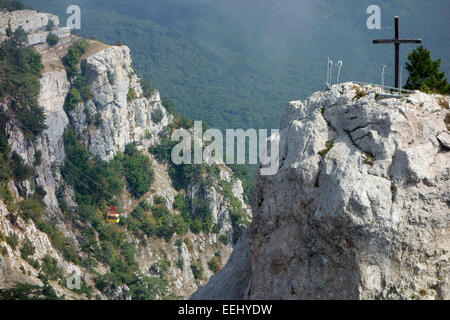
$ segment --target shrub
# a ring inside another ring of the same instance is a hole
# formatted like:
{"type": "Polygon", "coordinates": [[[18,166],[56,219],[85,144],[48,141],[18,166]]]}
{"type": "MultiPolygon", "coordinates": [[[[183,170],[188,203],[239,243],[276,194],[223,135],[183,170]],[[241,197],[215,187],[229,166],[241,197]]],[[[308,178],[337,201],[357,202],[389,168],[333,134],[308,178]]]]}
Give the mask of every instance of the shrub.
{"type": "Polygon", "coordinates": [[[30,166],[24,164],[24,161],[20,155],[15,151],[13,151],[11,157],[11,163],[13,171],[13,177],[19,181],[22,181],[27,179],[31,177],[33,170],[30,166]]]}
{"type": "Polygon", "coordinates": [[[217,273],[222,267],[221,263],[221,259],[220,254],[216,254],[208,263],[208,266],[211,271],[215,273],[217,273]]]}
{"type": "Polygon", "coordinates": [[[54,29],[55,25],[53,21],[54,20],[49,19],[48,23],[46,27],[46,31],[50,32],[51,31],[54,29]]]}
{"type": "Polygon", "coordinates": [[[250,224],[249,220],[246,216],[246,212],[242,209],[242,205],[241,203],[236,197],[232,196],[230,197],[231,207],[231,219],[233,227],[234,236],[233,239],[236,240],[241,236],[246,227],[250,224]]]}
{"type": "Polygon", "coordinates": [[[319,152],[319,156],[320,155],[323,157],[325,157],[329,151],[333,148],[334,145],[332,141],[328,141],[327,143],[326,141],[326,149],[323,150],[319,152]]]}
{"type": "Polygon", "coordinates": [[[373,166],[376,160],[375,156],[370,152],[368,152],[367,154],[366,152],[366,157],[364,159],[364,163],[369,164],[369,165],[373,166]]]}
{"type": "Polygon", "coordinates": [[[169,241],[175,232],[175,228],[173,222],[173,216],[164,206],[160,205],[152,206],[152,214],[156,221],[158,227],[156,231],[156,235],[161,238],[163,238],[167,241],[169,241]]]}
{"type": "Polygon", "coordinates": [[[137,97],[137,96],[136,92],[134,88],[129,88],[129,90],[127,96],[128,102],[130,102],[136,99],[137,97]]]}
{"type": "Polygon", "coordinates": [[[163,112],[159,109],[156,109],[151,115],[152,121],[156,123],[160,123],[164,116],[163,112]]]}
{"type": "Polygon", "coordinates": [[[86,122],[88,126],[92,124],[93,122],[93,118],[90,112],[88,107],[85,106],[84,111],[86,119],[86,122]]]}
{"type": "Polygon", "coordinates": [[[183,259],[179,258],[177,261],[176,266],[181,270],[185,269],[184,268],[184,263],[183,259]]]}
{"type": "Polygon", "coordinates": [[[21,255],[22,259],[27,260],[29,256],[34,254],[35,252],[35,248],[32,243],[28,238],[26,238],[22,247],[20,250],[21,255]]]}
{"type": "Polygon", "coordinates": [[[191,268],[195,279],[201,279],[203,275],[204,269],[200,259],[199,258],[196,262],[191,265],[191,268]]]}
{"type": "Polygon", "coordinates": [[[140,83],[143,93],[144,97],[148,98],[152,96],[152,95],[156,90],[151,81],[150,80],[142,79],[141,78],[140,83]]]}
{"type": "Polygon", "coordinates": [[[6,239],[9,246],[15,251],[19,243],[19,239],[17,235],[13,233],[11,233],[6,239]]]}
{"type": "Polygon", "coordinates": [[[230,242],[229,236],[224,234],[222,235],[220,235],[219,239],[224,245],[228,245],[230,242]]]}
{"type": "Polygon", "coordinates": [[[98,161],[91,161],[92,157],[84,145],[78,142],[75,130],[70,126],[66,128],[64,135],[64,142],[66,153],[66,157],[67,161],[63,168],[62,173],[66,181],[76,188],[78,201],[81,201],[80,197],[83,197],[83,203],[91,203],[99,201],[103,199],[108,200],[111,196],[117,195],[121,193],[124,187],[122,175],[124,171],[120,155],[110,162],[98,161]],[[97,181],[97,183],[93,185],[92,180],[97,181]]]}
{"type": "Polygon", "coordinates": [[[177,143],[176,141],[172,141],[166,137],[161,140],[161,143],[156,145],[150,146],[148,151],[155,156],[155,158],[161,161],[169,162],[171,159],[171,155],[172,149],[177,143]]]}
{"type": "Polygon", "coordinates": [[[17,205],[13,196],[6,183],[2,182],[0,182],[0,198],[2,198],[7,208],[10,215],[14,215],[16,213],[17,209],[17,205]]]}
{"type": "Polygon", "coordinates": [[[179,211],[181,212],[185,212],[183,211],[188,210],[188,206],[187,206],[185,197],[182,193],[178,193],[175,197],[174,199],[173,206],[174,209],[179,211]]]}
{"type": "Polygon", "coordinates": [[[87,40],[83,39],[84,40],[81,40],[72,47],[69,49],[68,54],[64,57],[63,62],[65,66],[69,79],[79,73],[79,70],[78,65],[81,61],[81,59],[83,55],[86,51],[89,46],[89,42],[87,40]]]}
{"type": "Polygon", "coordinates": [[[56,34],[49,34],[46,39],[46,41],[50,46],[54,46],[58,43],[60,39],[59,38],[56,34]]]}
{"type": "Polygon", "coordinates": [[[356,89],[356,94],[355,98],[358,99],[362,98],[368,94],[367,91],[358,87],[356,89]]]}
{"type": "Polygon", "coordinates": [[[82,101],[80,91],[76,88],[72,87],[74,88],[71,88],[66,98],[66,100],[64,105],[64,109],[66,112],[70,112],[74,110],[75,110],[76,106],[82,101]]]}
{"type": "Polygon", "coordinates": [[[144,133],[144,138],[148,140],[150,140],[152,137],[152,132],[151,134],[150,130],[146,129],[144,133]]]}
{"type": "Polygon", "coordinates": [[[193,245],[193,244],[190,238],[186,238],[185,237],[184,242],[189,252],[192,252],[194,248],[193,245]]]}
{"type": "Polygon", "coordinates": [[[185,221],[181,215],[175,215],[173,219],[174,229],[175,227],[175,233],[180,236],[182,236],[188,233],[189,231],[189,224],[185,222],[185,221]]]}
{"type": "MultiPolygon", "coordinates": [[[[66,112],[70,112],[74,110],[79,103],[83,101],[85,102],[93,96],[89,86],[87,86],[85,78],[81,75],[77,75],[72,82],[72,86],[65,100],[64,109],[66,112]]],[[[91,120],[87,122],[92,123],[92,118],[90,115],[91,120]]]]}
{"type": "Polygon", "coordinates": [[[178,190],[186,189],[190,183],[196,182],[200,182],[203,174],[203,170],[201,165],[186,165],[182,164],[180,165],[174,165],[169,169],[169,174],[172,179],[175,189],[178,190]]]}
{"type": "Polygon", "coordinates": [[[86,80],[84,76],[82,75],[77,75],[74,79],[71,86],[79,90],[81,99],[86,102],[87,100],[91,99],[93,95],[91,91],[89,86],[86,84],[86,80]]]}
{"type": "Polygon", "coordinates": [[[12,110],[14,110],[16,119],[23,125],[22,130],[25,136],[34,139],[39,134],[43,131],[48,128],[45,123],[46,117],[42,108],[43,107],[38,106],[36,101],[36,104],[22,105],[19,108],[17,103],[17,107],[13,107],[12,110]]]}
{"type": "Polygon", "coordinates": [[[175,105],[174,101],[169,98],[165,97],[164,97],[160,100],[162,100],[162,104],[165,109],[172,115],[176,118],[177,118],[181,117],[178,111],[175,110],[175,105]]]}
{"type": "Polygon", "coordinates": [[[38,218],[35,218],[34,221],[38,229],[47,234],[49,237],[52,243],[63,255],[67,259],[75,264],[79,264],[79,261],[72,239],[65,237],[63,233],[58,229],[55,222],[50,223],[42,220],[38,218]]]}
{"type": "Polygon", "coordinates": [[[56,293],[54,289],[46,282],[43,287],[38,286],[25,283],[19,283],[14,287],[7,289],[0,289],[0,300],[58,300],[59,298],[56,293]]]}
{"type": "Polygon", "coordinates": [[[41,150],[37,150],[35,153],[35,159],[33,164],[34,166],[38,166],[42,164],[42,152],[41,150]]]}
{"type": "Polygon", "coordinates": [[[102,114],[99,112],[98,111],[95,115],[94,120],[94,124],[97,128],[98,127],[103,123],[102,114]]]}
{"type": "MultiPolygon", "coordinates": [[[[6,138],[4,131],[0,128],[0,197],[5,198],[5,188],[7,190],[6,183],[10,180],[12,172],[10,162],[10,147],[6,138]]],[[[0,117],[0,127],[4,127],[6,126],[1,119],[1,115],[0,117]]]]}
{"type": "Polygon", "coordinates": [[[19,205],[20,210],[20,214],[26,219],[31,219],[34,221],[42,216],[44,212],[44,208],[42,202],[34,198],[30,198],[32,199],[26,199],[22,201],[19,205]]]}
{"type": "Polygon", "coordinates": [[[191,224],[190,228],[191,230],[194,234],[199,234],[202,230],[203,225],[201,219],[199,218],[195,218],[191,224]]]}
{"type": "Polygon", "coordinates": [[[192,212],[191,214],[194,220],[191,226],[191,231],[198,234],[201,230],[206,234],[211,232],[212,228],[212,217],[208,202],[202,199],[194,199],[192,206],[192,212]]]}
{"type": "Polygon", "coordinates": [[[107,70],[107,78],[110,85],[113,85],[114,83],[114,74],[109,70],[107,70]]]}
{"type": "Polygon", "coordinates": [[[135,198],[139,198],[149,191],[154,180],[154,172],[149,158],[138,151],[134,145],[128,145],[125,149],[123,164],[125,170],[125,174],[128,185],[131,193],[135,198]]]}
{"type": "Polygon", "coordinates": [[[156,277],[150,277],[142,275],[139,275],[139,281],[135,281],[135,282],[129,285],[130,289],[130,293],[134,300],[155,300],[158,296],[167,297],[168,291],[167,282],[163,279],[156,277]]]}
{"type": "Polygon", "coordinates": [[[58,266],[58,264],[57,260],[48,254],[47,254],[42,258],[41,265],[41,270],[47,279],[50,280],[55,281],[62,277],[62,272],[58,266]]]}

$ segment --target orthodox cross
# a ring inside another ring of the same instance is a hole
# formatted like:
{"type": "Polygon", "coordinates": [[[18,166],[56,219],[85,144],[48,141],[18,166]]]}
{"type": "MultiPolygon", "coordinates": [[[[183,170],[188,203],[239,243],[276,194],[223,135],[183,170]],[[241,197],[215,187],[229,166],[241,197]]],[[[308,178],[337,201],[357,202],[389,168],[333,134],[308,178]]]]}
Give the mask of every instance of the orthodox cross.
{"type": "Polygon", "coordinates": [[[399,56],[400,50],[400,44],[404,44],[411,43],[418,44],[422,43],[422,39],[400,39],[399,32],[399,18],[397,15],[395,18],[395,39],[381,39],[373,40],[373,44],[390,44],[394,43],[395,45],[395,88],[399,88],[400,86],[399,82],[400,64],[400,60],[399,56]]]}

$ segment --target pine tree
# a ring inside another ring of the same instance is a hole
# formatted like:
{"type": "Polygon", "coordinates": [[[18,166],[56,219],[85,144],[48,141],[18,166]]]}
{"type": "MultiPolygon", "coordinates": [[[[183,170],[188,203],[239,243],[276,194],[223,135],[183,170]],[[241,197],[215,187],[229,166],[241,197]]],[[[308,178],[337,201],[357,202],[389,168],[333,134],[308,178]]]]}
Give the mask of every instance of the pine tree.
{"type": "Polygon", "coordinates": [[[441,60],[432,61],[430,51],[421,46],[420,46],[408,55],[409,62],[406,63],[406,68],[410,74],[404,88],[411,90],[420,90],[424,92],[434,92],[444,94],[450,94],[450,86],[448,83],[444,72],[438,72],[441,64],[441,60]]]}

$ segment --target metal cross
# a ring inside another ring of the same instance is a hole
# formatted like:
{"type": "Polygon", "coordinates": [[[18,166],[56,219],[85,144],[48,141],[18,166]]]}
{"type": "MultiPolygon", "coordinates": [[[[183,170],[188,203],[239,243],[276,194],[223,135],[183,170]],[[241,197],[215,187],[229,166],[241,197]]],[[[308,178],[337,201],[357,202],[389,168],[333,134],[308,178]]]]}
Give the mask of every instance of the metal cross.
{"type": "Polygon", "coordinates": [[[373,40],[373,44],[389,44],[394,43],[395,45],[395,88],[399,88],[400,86],[399,80],[400,70],[400,44],[404,44],[411,43],[418,44],[422,43],[422,39],[400,39],[399,32],[399,18],[397,15],[395,18],[395,39],[381,39],[373,40]]]}

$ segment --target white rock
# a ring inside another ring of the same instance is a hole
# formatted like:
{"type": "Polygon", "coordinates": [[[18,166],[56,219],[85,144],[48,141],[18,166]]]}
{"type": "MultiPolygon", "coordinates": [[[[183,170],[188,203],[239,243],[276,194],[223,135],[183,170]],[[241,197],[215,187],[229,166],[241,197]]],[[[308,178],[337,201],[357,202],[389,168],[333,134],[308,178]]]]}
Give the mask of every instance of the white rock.
{"type": "MultiPolygon", "coordinates": [[[[231,299],[433,299],[450,299],[450,236],[448,226],[450,214],[450,153],[448,147],[448,133],[444,120],[448,112],[440,107],[435,96],[416,91],[408,99],[376,99],[379,89],[367,86],[361,88],[369,94],[356,100],[356,86],[351,83],[333,86],[331,91],[317,92],[305,101],[290,102],[281,120],[280,143],[280,171],[274,176],[257,176],[254,215],[249,238],[251,261],[234,259],[193,297],[202,299],[221,298],[220,292],[228,292],[231,299]],[[233,281],[238,275],[238,270],[251,268],[251,273],[241,281],[249,285],[244,296],[242,288],[236,288],[233,281]],[[333,141],[332,148],[327,148],[327,141],[333,141]]],[[[235,250],[231,256],[240,254],[235,250]]]]}

